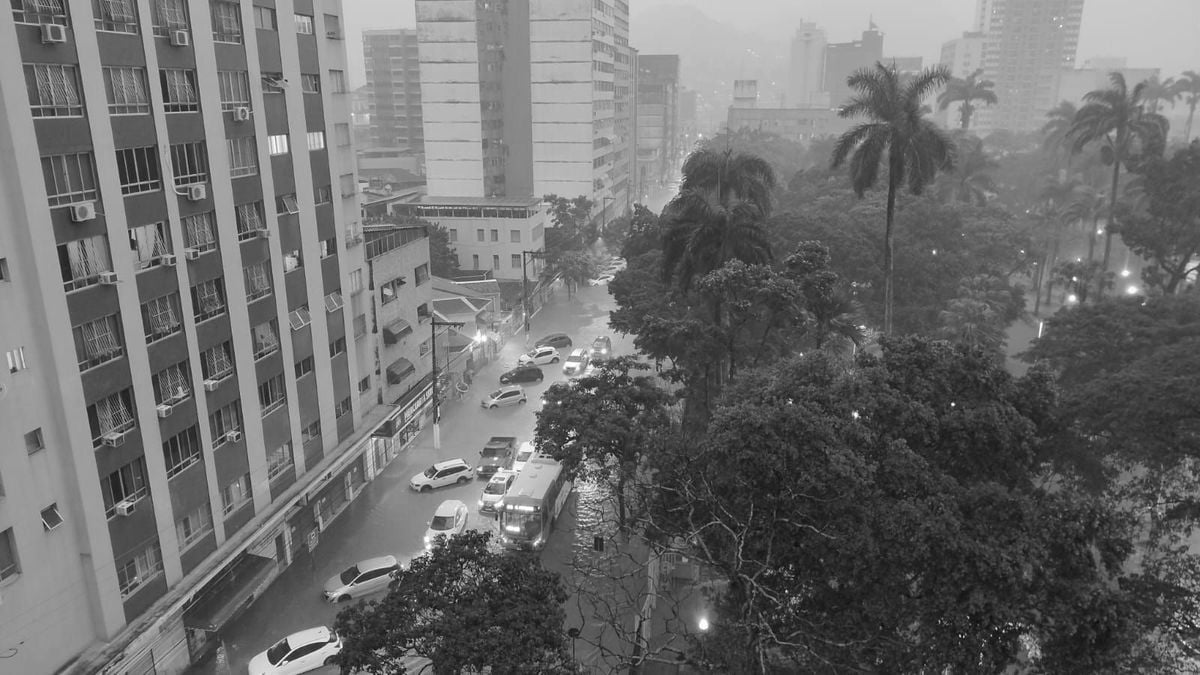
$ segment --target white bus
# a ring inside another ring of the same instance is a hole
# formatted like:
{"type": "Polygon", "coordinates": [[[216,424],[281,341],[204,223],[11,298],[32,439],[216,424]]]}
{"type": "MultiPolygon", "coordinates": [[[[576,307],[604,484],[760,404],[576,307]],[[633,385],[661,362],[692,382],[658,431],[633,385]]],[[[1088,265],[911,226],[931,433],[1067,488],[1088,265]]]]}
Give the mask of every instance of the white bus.
{"type": "Polygon", "coordinates": [[[521,550],[539,550],[545,545],[573,487],[572,482],[566,476],[560,463],[547,455],[535,455],[526,463],[497,507],[497,515],[502,544],[507,548],[521,550]]]}

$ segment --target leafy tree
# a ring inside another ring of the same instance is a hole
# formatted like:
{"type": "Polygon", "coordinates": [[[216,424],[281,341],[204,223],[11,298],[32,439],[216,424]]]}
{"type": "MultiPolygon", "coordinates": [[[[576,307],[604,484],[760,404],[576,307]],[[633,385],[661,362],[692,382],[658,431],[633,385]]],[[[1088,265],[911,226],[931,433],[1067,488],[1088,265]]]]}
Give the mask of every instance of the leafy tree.
{"type": "Polygon", "coordinates": [[[1074,103],[1064,100],[1045,114],[1047,119],[1040,132],[1043,137],[1042,145],[1044,149],[1049,149],[1066,152],[1068,158],[1073,154],[1070,139],[1070,131],[1079,110],[1074,103]]]}
{"type": "Polygon", "coordinates": [[[893,321],[894,245],[894,223],[897,192],[906,184],[910,192],[918,194],[934,179],[938,170],[954,168],[954,150],[947,136],[924,115],[926,109],[922,102],[926,95],[949,80],[949,71],[942,67],[927,69],[911,79],[903,80],[896,69],[877,62],[874,69],[861,69],[847,79],[849,86],[859,93],[838,113],[845,118],[864,116],[871,120],[858,125],[840,137],[830,163],[835,169],[848,159],[853,188],[860,197],[876,182],[880,165],[887,161],[888,182],[884,252],[884,333],[891,333],[893,321]]]}
{"type": "Polygon", "coordinates": [[[743,128],[732,131],[725,130],[702,140],[698,149],[717,154],[728,152],[755,156],[763,159],[770,165],[776,176],[783,180],[789,179],[797,172],[809,166],[824,163],[810,160],[811,154],[801,144],[772,132],[756,129],[743,128]]]}
{"type": "Polygon", "coordinates": [[[1100,219],[1107,215],[1108,198],[1105,192],[1094,188],[1088,185],[1081,185],[1076,189],[1074,199],[1065,205],[1063,213],[1064,219],[1068,222],[1082,222],[1088,229],[1088,259],[1089,263],[1094,260],[1095,247],[1100,219]]]}
{"type": "Polygon", "coordinates": [[[544,408],[536,414],[535,443],[539,452],[554,456],[571,476],[600,483],[616,498],[619,522],[624,526],[628,521],[627,506],[627,485],[636,478],[642,464],[642,455],[651,447],[656,436],[668,432],[670,427],[668,407],[673,402],[673,396],[658,386],[650,376],[634,374],[650,367],[628,356],[604,361],[593,374],[583,376],[570,383],[556,383],[547,390],[544,408]]]}
{"type": "Polygon", "coordinates": [[[750,361],[755,366],[789,351],[797,341],[784,337],[805,323],[802,289],[796,281],[764,265],[748,265],[738,260],[731,260],[719,269],[710,272],[697,282],[696,287],[699,296],[725,309],[718,326],[722,347],[722,368],[727,366],[729,370],[719,374],[720,381],[734,374],[743,362],[750,361]]]}
{"type": "Polygon", "coordinates": [[[345,642],[338,661],[343,673],[364,671],[376,675],[404,674],[404,662],[414,655],[429,658],[436,673],[484,672],[509,673],[524,672],[575,673],[570,658],[562,605],[568,598],[558,575],[519,557],[489,548],[490,532],[467,531],[411,562],[409,567],[398,572],[385,598],[355,605],[340,611],[333,627],[345,642]]]}
{"type": "Polygon", "coordinates": [[[453,278],[459,271],[459,265],[455,249],[450,244],[448,229],[439,224],[430,224],[428,228],[430,257],[430,272],[435,276],[446,278],[453,278]]]}
{"type": "Polygon", "coordinates": [[[595,275],[596,265],[591,256],[582,251],[566,251],[555,258],[549,269],[562,275],[567,285],[569,298],[573,289],[583,285],[595,275]]]}
{"type": "Polygon", "coordinates": [[[1052,277],[1054,281],[1074,295],[1078,303],[1082,304],[1087,302],[1090,290],[1094,284],[1103,289],[1111,288],[1114,280],[1112,272],[1104,272],[1097,261],[1070,260],[1058,264],[1052,271],[1052,277]]]}
{"type": "Polygon", "coordinates": [[[988,154],[984,148],[982,140],[972,136],[959,136],[957,140],[957,160],[955,168],[949,172],[937,183],[939,195],[944,201],[969,203],[978,206],[986,205],[989,195],[995,191],[995,182],[990,173],[1000,164],[988,154]]]}
{"type": "Polygon", "coordinates": [[[646,207],[640,204],[635,204],[632,214],[629,218],[628,231],[619,249],[622,256],[628,259],[636,257],[651,250],[660,249],[662,236],[659,225],[659,216],[646,207]]]}
{"type": "Polygon", "coordinates": [[[1005,332],[1008,325],[1004,313],[1010,298],[1002,280],[984,275],[966,280],[960,289],[959,296],[950,302],[939,315],[941,320],[940,335],[956,344],[979,349],[1000,358],[1004,357],[1005,332]]]}
{"type": "Polygon", "coordinates": [[[998,99],[994,91],[994,81],[978,79],[982,72],[982,68],[972,73],[966,78],[960,78],[950,77],[946,83],[946,88],[938,96],[939,109],[945,110],[952,104],[958,102],[962,104],[959,109],[960,127],[962,131],[967,131],[975,109],[974,101],[980,101],[989,106],[997,103],[998,99]]]}
{"type": "Polygon", "coordinates": [[[807,313],[806,344],[817,350],[838,348],[848,343],[857,347],[862,345],[866,338],[862,307],[844,281],[830,269],[830,250],[819,242],[803,242],[798,249],[785,260],[788,276],[799,282],[803,300],[803,306],[807,313]]]}
{"type": "MultiPolygon", "coordinates": [[[[1116,229],[1116,208],[1121,168],[1150,156],[1160,155],[1167,135],[1168,123],[1161,115],[1143,110],[1145,99],[1145,83],[1140,83],[1129,90],[1122,72],[1112,72],[1110,76],[1110,88],[1090,91],[1084,97],[1085,105],[1079,109],[1068,133],[1074,151],[1078,152],[1090,144],[1099,144],[1104,162],[1112,167],[1109,195],[1109,210],[1105,236],[1105,248],[1101,266],[1103,273],[1108,271],[1111,252],[1111,238],[1116,229]]],[[[1103,290],[1098,288],[1098,294],[1102,295],[1103,290]]]]}
{"type": "Polygon", "coordinates": [[[1170,160],[1152,159],[1139,169],[1146,208],[1131,209],[1123,214],[1118,229],[1123,240],[1135,253],[1155,263],[1143,270],[1143,281],[1169,294],[1175,293],[1183,282],[1200,269],[1200,202],[1200,143],[1193,143],[1175,152],[1170,160]]]}
{"type": "MultiPolygon", "coordinates": [[[[569,250],[586,249],[599,237],[599,225],[592,218],[593,201],[582,194],[572,199],[552,194],[543,196],[543,201],[549,203],[549,212],[560,235],[552,249],[550,238],[547,237],[546,249],[551,255],[569,250]]],[[[552,230],[547,229],[547,235],[552,230]]]]}
{"type": "Polygon", "coordinates": [[[1189,70],[1183,73],[1175,82],[1176,91],[1178,95],[1188,107],[1188,115],[1184,131],[1184,143],[1190,143],[1192,126],[1197,106],[1200,105],[1200,72],[1189,70]]]}
{"type": "Polygon", "coordinates": [[[1169,105],[1173,107],[1175,103],[1180,97],[1179,91],[1176,87],[1174,78],[1168,77],[1163,81],[1155,73],[1141,83],[1144,85],[1143,95],[1148,113],[1158,114],[1161,105],[1169,105]]]}

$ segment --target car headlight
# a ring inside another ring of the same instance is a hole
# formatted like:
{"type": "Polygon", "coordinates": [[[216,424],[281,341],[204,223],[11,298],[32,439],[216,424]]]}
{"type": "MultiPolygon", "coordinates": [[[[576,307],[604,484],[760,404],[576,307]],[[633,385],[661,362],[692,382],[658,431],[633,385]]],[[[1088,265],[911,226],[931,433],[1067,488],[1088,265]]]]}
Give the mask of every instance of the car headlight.
{"type": "Polygon", "coordinates": [[[484,506],[485,502],[481,498],[478,502],[478,506],[480,507],[484,506]]]}

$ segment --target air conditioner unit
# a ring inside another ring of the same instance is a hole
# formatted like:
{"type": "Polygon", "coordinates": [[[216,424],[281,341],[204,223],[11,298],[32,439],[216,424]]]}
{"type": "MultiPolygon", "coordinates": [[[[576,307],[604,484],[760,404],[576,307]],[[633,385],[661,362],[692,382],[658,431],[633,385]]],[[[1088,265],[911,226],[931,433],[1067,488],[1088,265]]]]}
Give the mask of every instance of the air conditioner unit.
{"type": "Polygon", "coordinates": [[[71,220],[77,223],[95,220],[96,214],[95,203],[90,201],[77,203],[70,206],[71,212],[71,220]]]}
{"type": "Polygon", "coordinates": [[[335,292],[325,296],[325,305],[328,312],[334,312],[343,307],[344,303],[343,299],[340,293],[335,292]]]}
{"type": "Polygon", "coordinates": [[[251,111],[249,107],[241,106],[233,109],[232,114],[234,120],[240,122],[249,121],[251,116],[251,111]]]}
{"type": "Polygon", "coordinates": [[[172,30],[170,36],[170,45],[178,47],[190,46],[190,34],[185,30],[172,30]]]}
{"type": "Polygon", "coordinates": [[[220,385],[221,381],[213,379],[207,379],[203,381],[204,390],[210,392],[215,391],[220,385]]]}
{"type": "Polygon", "coordinates": [[[256,230],[254,233],[258,238],[266,239],[270,239],[270,230],[265,228],[256,230]]]}
{"type": "Polygon", "coordinates": [[[187,196],[188,200],[194,202],[201,201],[207,198],[207,186],[204,184],[195,184],[187,186],[187,196]]]}
{"type": "Polygon", "coordinates": [[[192,248],[185,248],[184,253],[186,260],[192,261],[196,260],[200,257],[201,253],[198,249],[192,248]]]}
{"type": "Polygon", "coordinates": [[[118,515],[125,517],[132,515],[136,509],[136,502],[128,500],[120,502],[115,506],[115,510],[118,515]]]}
{"type": "Polygon", "coordinates": [[[160,404],[156,406],[157,414],[159,418],[165,418],[170,416],[173,410],[173,406],[165,404],[160,404]]]}
{"type": "Polygon", "coordinates": [[[49,23],[41,24],[41,40],[43,44],[56,44],[67,42],[66,28],[64,25],[49,23]]]}
{"type": "Polygon", "coordinates": [[[177,260],[176,256],[173,254],[163,254],[160,258],[162,265],[169,266],[173,266],[176,264],[177,260]]]}
{"type": "Polygon", "coordinates": [[[241,432],[237,430],[233,430],[226,433],[225,437],[227,441],[232,442],[237,442],[241,440],[242,436],[241,432]]]}
{"type": "Polygon", "coordinates": [[[99,274],[99,283],[106,285],[113,285],[118,282],[118,278],[116,272],[103,272],[99,274]]]}
{"type": "Polygon", "coordinates": [[[125,439],[125,432],[108,432],[103,435],[102,441],[105,446],[112,447],[118,447],[122,445],[125,439]]]}

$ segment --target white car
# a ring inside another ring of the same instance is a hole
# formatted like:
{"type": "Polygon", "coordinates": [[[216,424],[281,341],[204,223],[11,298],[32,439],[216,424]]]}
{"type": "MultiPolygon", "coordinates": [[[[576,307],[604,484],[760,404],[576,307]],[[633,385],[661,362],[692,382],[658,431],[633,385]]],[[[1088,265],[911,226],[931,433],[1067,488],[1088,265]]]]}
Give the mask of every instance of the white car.
{"type": "Polygon", "coordinates": [[[410,480],[410,487],[421,492],[427,492],[433,489],[455,484],[464,484],[473,480],[474,470],[472,466],[460,458],[437,463],[427,469],[423,472],[414,476],[410,480]]]}
{"type": "Polygon", "coordinates": [[[437,536],[449,537],[463,533],[467,525],[468,509],[465,503],[457,500],[446,500],[437,509],[424,537],[425,550],[431,550],[437,542],[437,536]]]}
{"type": "Polygon", "coordinates": [[[613,274],[609,273],[604,273],[595,278],[592,279],[588,282],[590,286],[596,286],[605,285],[611,282],[615,278],[613,274]]]}
{"type": "Polygon", "coordinates": [[[307,672],[334,663],[334,659],[342,650],[342,641],[338,635],[324,626],[320,626],[295,633],[281,640],[265,651],[252,658],[247,669],[250,675],[294,675],[307,672]]]}
{"type": "Polygon", "coordinates": [[[478,504],[479,510],[488,512],[495,511],[496,505],[505,495],[515,479],[517,472],[501,469],[494,474],[482,491],[478,504]]]}
{"type": "Polygon", "coordinates": [[[345,602],[358,597],[386,590],[393,577],[393,573],[401,569],[396,557],[390,555],[365,560],[351,566],[339,574],[329,579],[324,586],[324,595],[329,602],[345,602]]]}
{"type": "Polygon", "coordinates": [[[521,355],[518,359],[518,365],[542,365],[558,363],[560,359],[559,351],[555,348],[550,346],[538,346],[530,351],[521,355]]]}
{"type": "MultiPolygon", "coordinates": [[[[535,449],[532,442],[526,441],[520,445],[515,456],[512,469],[513,473],[519,473],[529,459],[533,456],[535,449]]],[[[543,404],[544,406],[544,397],[543,404]]]]}
{"type": "Polygon", "coordinates": [[[508,406],[522,404],[528,400],[523,387],[516,385],[508,385],[501,388],[490,393],[481,400],[481,407],[491,409],[503,406],[508,406]]]}
{"type": "Polygon", "coordinates": [[[589,351],[581,348],[571,352],[563,366],[563,373],[568,376],[574,376],[582,374],[586,369],[590,362],[589,351]]]}

